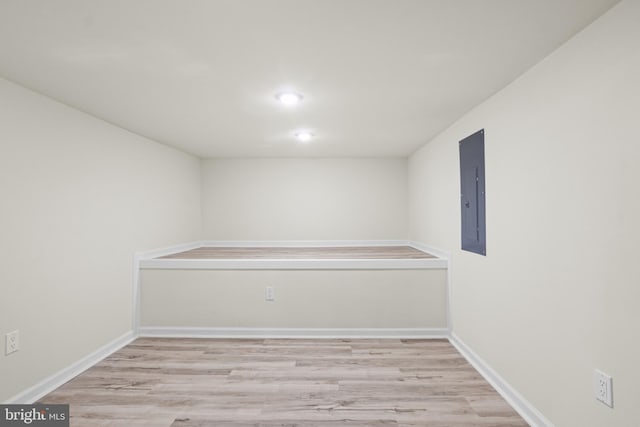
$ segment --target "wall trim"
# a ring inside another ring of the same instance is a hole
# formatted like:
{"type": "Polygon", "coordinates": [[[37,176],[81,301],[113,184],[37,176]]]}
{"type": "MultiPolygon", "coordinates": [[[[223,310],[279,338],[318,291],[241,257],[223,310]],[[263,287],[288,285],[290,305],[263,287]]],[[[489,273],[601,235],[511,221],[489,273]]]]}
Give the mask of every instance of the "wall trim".
{"type": "Polygon", "coordinates": [[[445,267],[447,271],[446,294],[446,312],[447,326],[450,334],[453,330],[452,301],[452,257],[450,251],[439,248],[419,242],[413,241],[408,241],[408,245],[416,249],[429,253],[438,257],[443,260],[447,260],[445,267]]]}
{"type": "Polygon", "coordinates": [[[133,331],[130,331],[101,347],[65,368],[44,379],[31,387],[14,396],[5,402],[7,404],[29,404],[33,403],[96,364],[113,353],[132,342],[136,337],[133,331]]]}
{"type": "Polygon", "coordinates": [[[136,253],[133,257],[132,286],[132,323],[131,327],[135,335],[139,327],[141,321],[140,308],[140,260],[141,262],[140,255],[136,253]]]}
{"type": "Polygon", "coordinates": [[[201,241],[193,241],[191,242],[183,243],[166,247],[158,248],[145,251],[140,251],[135,253],[135,256],[139,259],[150,259],[163,256],[170,255],[176,253],[198,248],[202,246],[207,246],[201,241]]]}
{"type": "Polygon", "coordinates": [[[409,240],[405,242],[405,244],[416,249],[429,253],[439,258],[448,260],[452,257],[450,251],[445,250],[429,245],[419,242],[409,240]]]}
{"type": "Polygon", "coordinates": [[[134,335],[137,331],[140,324],[140,270],[142,261],[164,256],[197,248],[203,246],[203,241],[193,241],[171,246],[143,251],[135,252],[133,256],[132,289],[132,328],[134,335]]]}
{"type": "Polygon", "coordinates": [[[139,337],[196,338],[317,338],[332,339],[349,338],[353,339],[364,338],[419,339],[443,339],[448,338],[448,332],[446,328],[237,328],[193,327],[139,327],[139,337]]]}
{"type": "Polygon", "coordinates": [[[451,343],[467,360],[496,390],[522,417],[532,427],[554,427],[554,425],[537,409],[518,392],[488,364],[453,332],[448,339],[451,343]]]}

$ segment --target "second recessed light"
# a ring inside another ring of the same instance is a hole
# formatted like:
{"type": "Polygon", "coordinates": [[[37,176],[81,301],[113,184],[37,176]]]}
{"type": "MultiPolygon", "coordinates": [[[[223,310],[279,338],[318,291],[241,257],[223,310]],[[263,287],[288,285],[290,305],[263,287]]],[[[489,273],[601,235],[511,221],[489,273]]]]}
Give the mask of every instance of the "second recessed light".
{"type": "Polygon", "coordinates": [[[309,132],[299,132],[295,134],[295,136],[298,140],[300,142],[304,143],[308,142],[313,138],[313,134],[309,132]]]}
{"type": "Polygon", "coordinates": [[[295,92],[281,92],[276,95],[276,97],[282,104],[287,105],[294,105],[299,103],[303,98],[304,97],[300,94],[295,92]]]}

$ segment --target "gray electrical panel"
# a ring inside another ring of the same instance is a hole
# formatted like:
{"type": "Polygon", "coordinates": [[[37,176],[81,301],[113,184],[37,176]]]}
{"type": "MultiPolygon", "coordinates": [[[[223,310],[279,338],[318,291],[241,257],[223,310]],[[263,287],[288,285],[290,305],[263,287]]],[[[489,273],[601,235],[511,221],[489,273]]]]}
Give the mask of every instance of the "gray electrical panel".
{"type": "Polygon", "coordinates": [[[460,161],[461,205],[461,249],[486,256],[486,231],[485,182],[484,141],[484,130],[481,130],[459,141],[460,161]]]}

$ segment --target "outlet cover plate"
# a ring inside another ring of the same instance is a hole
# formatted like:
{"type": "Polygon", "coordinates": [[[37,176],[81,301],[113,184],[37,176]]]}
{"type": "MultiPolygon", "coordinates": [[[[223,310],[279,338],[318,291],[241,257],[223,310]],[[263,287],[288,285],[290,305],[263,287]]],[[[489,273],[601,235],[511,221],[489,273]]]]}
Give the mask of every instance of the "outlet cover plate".
{"type": "Polygon", "coordinates": [[[275,291],[273,286],[267,286],[265,290],[265,300],[270,302],[275,301],[275,291]]]}
{"type": "Polygon", "coordinates": [[[11,354],[19,350],[19,330],[14,331],[10,332],[5,335],[5,355],[11,354]]]}
{"type": "Polygon", "coordinates": [[[601,402],[612,408],[613,408],[612,387],[612,380],[611,376],[603,372],[596,369],[594,372],[594,391],[596,399],[601,402]]]}

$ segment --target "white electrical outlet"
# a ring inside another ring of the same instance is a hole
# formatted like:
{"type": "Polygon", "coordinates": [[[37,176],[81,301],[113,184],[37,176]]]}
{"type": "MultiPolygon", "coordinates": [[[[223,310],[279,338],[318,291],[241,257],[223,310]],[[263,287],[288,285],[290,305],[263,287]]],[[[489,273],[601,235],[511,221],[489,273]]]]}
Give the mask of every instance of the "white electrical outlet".
{"type": "Polygon", "coordinates": [[[612,389],[612,377],[596,369],[594,372],[594,391],[596,399],[602,402],[608,406],[613,408],[612,389]]]}
{"type": "Polygon", "coordinates": [[[5,354],[8,355],[15,352],[19,350],[19,332],[20,331],[16,330],[5,335],[5,354]]]}
{"type": "Polygon", "coordinates": [[[274,287],[270,286],[267,286],[265,290],[265,300],[268,301],[275,301],[275,294],[274,287]]]}

